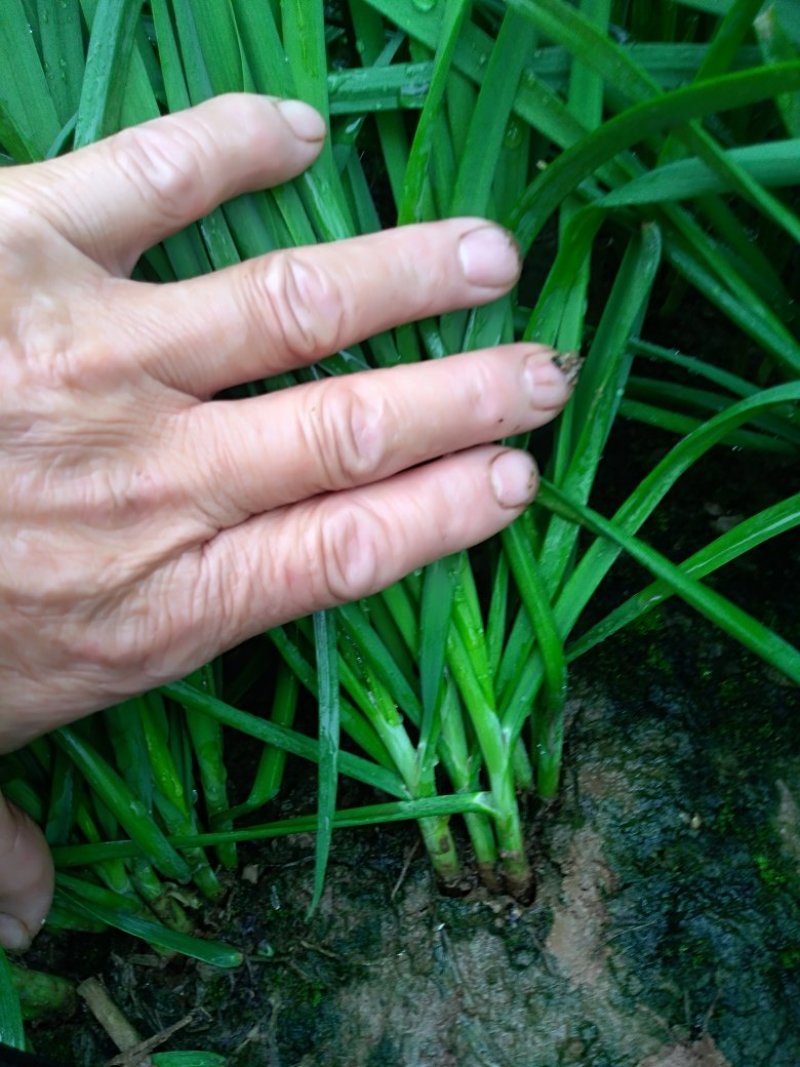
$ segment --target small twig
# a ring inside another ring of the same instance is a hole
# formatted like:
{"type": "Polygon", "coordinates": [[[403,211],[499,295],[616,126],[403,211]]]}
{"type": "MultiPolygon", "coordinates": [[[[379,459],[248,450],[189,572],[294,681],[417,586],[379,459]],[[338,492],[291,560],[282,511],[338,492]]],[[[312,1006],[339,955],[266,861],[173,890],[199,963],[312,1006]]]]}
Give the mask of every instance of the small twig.
{"type": "MultiPolygon", "coordinates": [[[[308,950],[319,954],[327,958],[338,961],[342,958],[340,954],[315,943],[302,939],[298,942],[302,947],[308,950]]],[[[352,967],[358,966],[363,967],[378,967],[383,965],[384,959],[370,960],[365,960],[352,957],[348,957],[348,964],[352,967]]],[[[270,962],[278,962],[282,963],[289,962],[284,958],[273,958],[270,962]]]]}
{"type": "Polygon", "coordinates": [[[708,1027],[714,1011],[721,996],[721,990],[718,989],[704,1016],[701,1026],[701,1034],[704,1035],[708,1033],[708,1027]]]}
{"type": "Polygon", "coordinates": [[[300,945],[309,950],[338,961],[341,958],[339,954],[314,943],[300,939],[300,945]]]}
{"type": "Polygon", "coordinates": [[[77,989],[78,994],[83,998],[92,1014],[121,1052],[106,1062],[106,1067],[152,1067],[152,1062],[149,1057],[150,1052],[166,1042],[175,1033],[191,1023],[196,1018],[195,1013],[190,1013],[176,1023],[149,1038],[144,1040],[119,1008],[111,999],[103,984],[96,978],[89,978],[80,984],[77,989]]]}
{"type": "Polygon", "coordinates": [[[249,1045],[263,1040],[260,1022],[256,1023],[250,1029],[244,1039],[234,1050],[234,1056],[238,1056],[241,1051],[249,1045]]]}
{"type": "Polygon", "coordinates": [[[309,984],[313,984],[314,979],[310,976],[298,965],[291,959],[287,958],[285,961],[285,965],[301,978],[301,980],[309,984]]]}
{"type": "Polygon", "coordinates": [[[609,942],[630,932],[634,932],[651,927],[657,923],[657,918],[640,923],[630,923],[621,922],[620,928],[607,935],[606,942],[609,942]]]}
{"type": "Polygon", "coordinates": [[[140,1057],[149,1057],[149,1053],[164,1043],[177,1032],[193,1022],[195,1018],[195,1013],[190,1013],[174,1024],[145,1040],[141,1042],[136,1046],[107,1061],[106,1067],[144,1067],[144,1063],[150,1063],[149,1059],[142,1061],[140,1057]]]}
{"type": "Polygon", "coordinates": [[[86,1003],[90,1011],[120,1051],[125,1053],[141,1043],[142,1038],[120,1009],[111,999],[103,984],[96,977],[85,979],[77,988],[78,993],[86,1003]]]}
{"type": "Polygon", "coordinates": [[[390,894],[390,903],[394,900],[400,888],[406,877],[412,861],[420,844],[420,839],[418,837],[412,846],[408,851],[406,858],[399,876],[390,894]]]}

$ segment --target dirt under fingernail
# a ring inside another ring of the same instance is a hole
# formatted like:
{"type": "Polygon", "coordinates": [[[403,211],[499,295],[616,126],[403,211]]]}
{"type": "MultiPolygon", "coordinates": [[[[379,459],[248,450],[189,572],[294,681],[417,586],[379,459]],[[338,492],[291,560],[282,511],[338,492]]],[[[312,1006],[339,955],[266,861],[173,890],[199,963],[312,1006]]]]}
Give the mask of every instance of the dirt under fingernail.
{"type": "Polygon", "coordinates": [[[565,377],[569,385],[572,386],[577,382],[580,372],[585,361],[578,350],[573,350],[565,352],[556,352],[551,360],[559,369],[565,377]]]}

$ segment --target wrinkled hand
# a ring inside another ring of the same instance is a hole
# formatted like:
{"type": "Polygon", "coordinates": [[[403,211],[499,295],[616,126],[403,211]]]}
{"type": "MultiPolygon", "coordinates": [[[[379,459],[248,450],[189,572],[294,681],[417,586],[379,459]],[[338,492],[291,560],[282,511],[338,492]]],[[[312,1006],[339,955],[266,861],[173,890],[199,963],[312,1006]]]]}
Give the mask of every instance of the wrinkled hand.
{"type": "MultiPolygon", "coordinates": [[[[288,180],[312,163],[325,136],[322,120],[307,106],[251,96],[230,96],[125,132],[62,159],[0,172],[0,751],[8,751],[61,724],[186,673],[239,641],[290,618],[372,593],[426,562],[485,539],[515,518],[535,493],[535,469],[527,456],[488,443],[536,427],[556,415],[570,389],[547,349],[525,344],[319,382],[237,402],[211,399],[221,389],[313,363],[327,354],[399,323],[493,300],[516,281],[520,264],[509,235],[479,219],[458,219],[264,256],[206,277],[156,287],[127,278],[141,252],[235,194],[288,180]]],[[[0,943],[24,943],[38,926],[50,900],[51,868],[39,831],[0,799],[0,943]]]]}

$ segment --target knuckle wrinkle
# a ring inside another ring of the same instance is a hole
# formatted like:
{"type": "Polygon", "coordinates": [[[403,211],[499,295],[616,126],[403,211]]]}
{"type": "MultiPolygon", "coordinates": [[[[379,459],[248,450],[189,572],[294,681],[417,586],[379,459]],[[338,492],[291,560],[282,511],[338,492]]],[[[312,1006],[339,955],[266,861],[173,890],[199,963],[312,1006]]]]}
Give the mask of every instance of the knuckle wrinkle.
{"type": "Polygon", "coordinates": [[[188,130],[174,125],[167,131],[154,125],[124,130],[108,142],[115,166],[147,202],[152,201],[167,221],[180,225],[189,215],[203,214],[202,147],[188,130]]]}
{"type": "Polygon", "coordinates": [[[341,489],[371,481],[378,477],[384,464],[386,441],[384,405],[379,402],[373,403],[366,399],[360,390],[345,380],[339,380],[312,392],[310,401],[300,416],[305,421],[304,434],[322,470],[326,489],[341,489]]]}
{"type": "Polygon", "coordinates": [[[320,530],[320,563],[323,586],[322,593],[331,602],[345,603],[357,600],[374,592],[380,585],[380,562],[382,555],[381,546],[383,535],[380,520],[366,508],[352,504],[329,516],[319,515],[322,522],[320,530]]]}
{"type": "Polygon", "coordinates": [[[272,319],[271,326],[287,353],[300,364],[336,351],[344,333],[345,312],[342,294],[336,282],[325,269],[309,262],[306,258],[289,251],[276,255],[258,275],[260,295],[266,302],[267,313],[272,319]]]}

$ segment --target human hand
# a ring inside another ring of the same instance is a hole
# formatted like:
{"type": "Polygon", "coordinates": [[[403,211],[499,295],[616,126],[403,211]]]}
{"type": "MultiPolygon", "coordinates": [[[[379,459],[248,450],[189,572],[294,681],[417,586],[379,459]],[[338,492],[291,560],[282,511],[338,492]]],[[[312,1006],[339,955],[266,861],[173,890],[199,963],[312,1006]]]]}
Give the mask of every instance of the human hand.
{"type": "MultiPolygon", "coordinates": [[[[184,675],[245,638],[294,617],[370,594],[435,558],[479,542],[512,521],[532,498],[537,477],[530,457],[488,443],[552,419],[568,398],[569,383],[542,346],[517,345],[308,384],[267,396],[237,401],[212,400],[221,389],[302,366],[395,324],[493,300],[516,282],[520,263],[509,235],[479,219],[458,219],[264,256],[207,277],[158,286],[128,280],[141,252],[235,194],[288,180],[312,163],[325,136],[322,120],[307,106],[252,96],[229,96],[131,130],[61,159],[0,172],[0,753],[122,698],[184,675]]],[[[0,799],[0,912],[19,920],[18,943],[33,935],[48,906],[53,875],[41,834],[0,799]]],[[[13,943],[10,925],[0,922],[0,942],[13,943]]]]}

